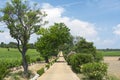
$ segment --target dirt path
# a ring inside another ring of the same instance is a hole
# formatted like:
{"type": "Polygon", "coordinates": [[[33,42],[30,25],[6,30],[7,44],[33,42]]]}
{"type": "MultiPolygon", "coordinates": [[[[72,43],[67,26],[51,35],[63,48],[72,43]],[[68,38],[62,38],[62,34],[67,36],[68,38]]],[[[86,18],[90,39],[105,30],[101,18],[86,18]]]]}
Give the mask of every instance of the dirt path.
{"type": "Polygon", "coordinates": [[[54,63],[53,66],[49,67],[51,68],[45,72],[42,76],[37,79],[39,80],[79,80],[79,79],[76,75],[76,74],[72,72],[71,68],[69,67],[65,61],[65,60],[62,56],[62,54],[59,55],[62,57],[59,57],[58,62],[54,63]]]}
{"type": "Polygon", "coordinates": [[[120,57],[104,57],[104,62],[108,64],[108,74],[113,75],[119,78],[120,80],[120,61],[117,59],[120,57]]]}

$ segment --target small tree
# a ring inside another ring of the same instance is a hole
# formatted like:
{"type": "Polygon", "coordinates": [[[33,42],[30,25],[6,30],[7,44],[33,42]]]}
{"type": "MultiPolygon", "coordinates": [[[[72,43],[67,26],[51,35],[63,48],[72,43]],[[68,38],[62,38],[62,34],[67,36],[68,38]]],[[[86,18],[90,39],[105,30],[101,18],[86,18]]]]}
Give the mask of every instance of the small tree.
{"type": "Polygon", "coordinates": [[[43,14],[37,6],[35,3],[34,6],[29,5],[28,1],[24,0],[25,1],[21,0],[11,0],[11,2],[7,2],[5,7],[2,9],[1,10],[1,11],[3,15],[1,18],[1,19],[7,26],[7,27],[10,31],[11,38],[12,36],[15,40],[16,38],[17,44],[18,49],[22,56],[22,59],[24,71],[25,76],[29,75],[28,74],[28,65],[25,55],[26,57],[27,48],[28,50],[27,45],[30,38],[31,34],[35,33],[39,30],[40,26],[42,26],[44,24],[42,20],[45,15],[46,17],[46,14],[43,14]],[[20,47],[21,44],[21,49],[20,47]]]}
{"type": "Polygon", "coordinates": [[[53,55],[57,55],[57,52],[61,51],[60,50],[60,46],[70,42],[72,39],[72,37],[69,31],[70,31],[65,24],[61,23],[57,24],[59,23],[55,23],[52,27],[51,25],[50,28],[41,28],[39,32],[38,31],[39,36],[40,34],[41,36],[36,43],[37,52],[38,51],[39,51],[45,59],[47,63],[48,62],[50,62],[48,60],[49,56],[53,55]]]}

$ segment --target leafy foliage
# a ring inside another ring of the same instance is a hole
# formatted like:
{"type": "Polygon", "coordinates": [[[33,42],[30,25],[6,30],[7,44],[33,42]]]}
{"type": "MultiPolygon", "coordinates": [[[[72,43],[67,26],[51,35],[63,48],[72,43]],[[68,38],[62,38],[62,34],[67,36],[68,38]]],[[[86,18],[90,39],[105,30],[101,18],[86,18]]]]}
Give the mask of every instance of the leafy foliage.
{"type": "Polygon", "coordinates": [[[0,65],[1,69],[0,67],[0,80],[4,80],[3,79],[6,75],[7,74],[9,73],[9,69],[8,71],[6,64],[5,66],[1,61],[0,65]]]}
{"type": "Polygon", "coordinates": [[[70,32],[68,31],[70,31],[65,24],[61,23],[56,23],[52,26],[49,27],[51,28],[41,28],[38,33],[40,36],[41,34],[41,36],[36,43],[37,52],[38,50],[42,56],[46,59],[46,63],[47,62],[49,61],[47,60],[50,56],[54,55],[52,56],[57,56],[57,53],[60,49],[61,45],[65,45],[63,44],[68,43],[70,42],[72,37],[71,36],[70,32]]]}
{"type": "Polygon", "coordinates": [[[44,68],[41,68],[41,69],[36,72],[41,76],[44,72],[44,68]]]}
{"type": "Polygon", "coordinates": [[[68,64],[70,64],[73,70],[74,71],[78,73],[80,72],[80,66],[83,64],[90,63],[88,62],[93,62],[93,56],[90,54],[83,54],[79,53],[77,54],[71,54],[67,59],[68,64]]]}
{"type": "Polygon", "coordinates": [[[76,43],[73,44],[75,44],[74,48],[75,52],[80,53],[87,54],[91,54],[93,56],[94,60],[95,61],[99,62],[100,61],[104,58],[103,57],[102,53],[98,52],[97,51],[93,44],[93,42],[89,42],[85,40],[85,39],[81,37],[77,37],[77,39],[76,43]]]}
{"type": "Polygon", "coordinates": [[[85,53],[92,54],[94,57],[96,54],[96,48],[94,47],[92,42],[87,42],[84,38],[80,38],[80,39],[75,45],[75,51],[78,53],[85,53]]]}
{"type": "Polygon", "coordinates": [[[107,65],[104,63],[89,63],[85,64],[81,66],[81,70],[85,76],[86,76],[91,80],[103,80],[103,79],[107,74],[107,65]]]}

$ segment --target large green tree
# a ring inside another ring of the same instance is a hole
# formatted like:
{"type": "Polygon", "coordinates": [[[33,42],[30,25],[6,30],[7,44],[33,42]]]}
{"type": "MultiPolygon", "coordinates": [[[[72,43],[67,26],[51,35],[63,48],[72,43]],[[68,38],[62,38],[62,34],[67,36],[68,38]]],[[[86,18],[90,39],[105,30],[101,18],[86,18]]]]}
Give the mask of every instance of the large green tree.
{"type": "Polygon", "coordinates": [[[96,49],[93,44],[93,42],[89,42],[84,39],[85,38],[80,37],[76,37],[75,50],[77,53],[85,53],[92,54],[94,57],[96,54],[96,49]]]}
{"type": "Polygon", "coordinates": [[[93,42],[89,42],[85,40],[85,39],[81,37],[77,37],[74,48],[75,52],[80,53],[88,54],[92,54],[93,58],[95,59],[93,60],[98,62],[102,60],[103,58],[102,54],[97,52],[96,48],[93,44],[93,42]]]}
{"type": "Polygon", "coordinates": [[[7,2],[5,7],[1,9],[2,14],[3,16],[1,18],[2,22],[4,22],[7,26],[7,27],[10,31],[11,38],[12,36],[15,40],[16,38],[17,44],[18,50],[19,50],[22,56],[22,59],[24,71],[25,76],[27,76],[28,72],[28,64],[26,58],[26,54],[28,47],[27,49],[27,45],[31,35],[34,33],[36,33],[39,29],[44,23],[42,19],[43,19],[44,16],[46,16],[46,14],[42,13],[38,7],[37,8],[37,4],[35,4],[32,6],[30,5],[28,1],[24,0],[11,0],[11,2],[7,2]],[[21,44],[21,48],[20,46],[21,44]]]}
{"type": "Polygon", "coordinates": [[[68,29],[66,25],[62,23],[55,23],[54,25],[49,27],[50,28],[41,28],[39,32],[38,31],[39,36],[40,34],[41,36],[36,43],[37,52],[38,50],[42,55],[45,59],[47,63],[48,61],[49,63],[48,58],[53,55],[57,55],[57,51],[58,52],[62,49],[59,47],[62,47],[62,45],[66,44],[72,41],[72,37],[70,33],[70,29],[68,29]]]}

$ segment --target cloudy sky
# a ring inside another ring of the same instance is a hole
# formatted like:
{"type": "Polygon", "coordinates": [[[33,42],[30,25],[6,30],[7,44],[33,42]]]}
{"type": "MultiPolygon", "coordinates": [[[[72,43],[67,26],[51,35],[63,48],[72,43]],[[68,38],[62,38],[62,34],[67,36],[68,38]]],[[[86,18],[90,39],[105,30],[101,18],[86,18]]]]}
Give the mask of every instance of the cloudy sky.
{"type": "MultiPolygon", "coordinates": [[[[71,30],[71,34],[75,36],[81,36],[85,38],[89,41],[92,41],[97,48],[120,48],[120,0],[27,0],[30,1],[30,5],[31,4],[35,2],[39,4],[39,5],[48,15],[45,19],[49,21],[49,24],[47,25],[53,25],[55,21],[56,22],[64,22],[71,30]]],[[[0,33],[0,42],[3,42],[8,43],[11,41],[15,41],[10,37],[9,32],[6,28],[2,28],[6,26],[0,22],[0,29],[1,29],[5,31],[4,33],[0,33]]],[[[0,7],[4,7],[7,0],[0,0],[0,7]]],[[[36,41],[36,37],[34,34],[31,38],[30,42],[34,42],[36,41]]]]}

